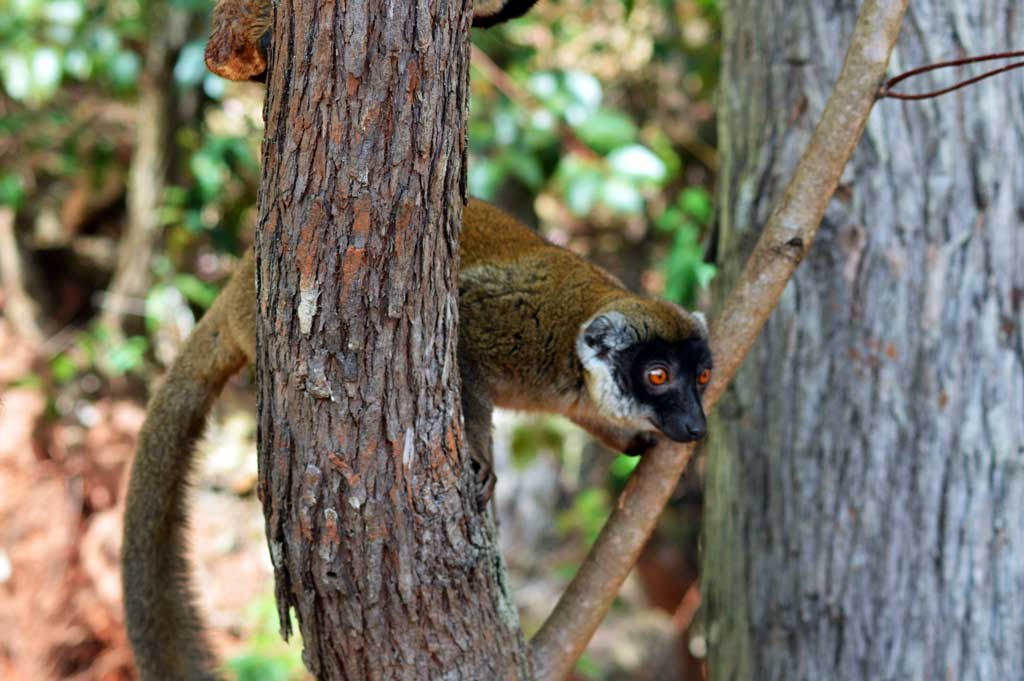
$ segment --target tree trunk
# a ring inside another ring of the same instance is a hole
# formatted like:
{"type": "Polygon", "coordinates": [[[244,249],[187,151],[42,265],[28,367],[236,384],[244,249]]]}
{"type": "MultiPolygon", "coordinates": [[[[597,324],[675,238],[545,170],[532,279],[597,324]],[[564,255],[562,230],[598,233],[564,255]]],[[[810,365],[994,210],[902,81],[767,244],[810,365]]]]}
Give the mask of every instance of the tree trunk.
{"type": "Polygon", "coordinates": [[[101,323],[117,336],[122,333],[125,316],[130,313],[141,315],[150,281],[150,262],[160,236],[159,208],[167,185],[174,134],[177,130],[179,91],[173,81],[173,71],[180,49],[187,39],[190,13],[169,3],[151,3],[147,8],[146,15],[151,41],[146,47],[144,68],[139,84],[138,111],[134,150],[130,165],[127,194],[128,226],[119,246],[117,263],[104,302],[101,323]]]}
{"type": "MultiPolygon", "coordinates": [[[[1024,295],[1024,78],[1016,71],[935,101],[878,103],[806,263],[800,268],[717,412],[709,451],[703,583],[709,620],[709,668],[715,681],[731,679],[974,679],[981,681],[1020,679],[1024,665],[1024,295]]],[[[720,118],[720,293],[729,290],[806,142],[836,75],[855,17],[855,3],[735,0],[725,6],[724,65],[720,118]]],[[[1024,41],[1024,15],[1014,0],[926,0],[911,4],[893,61],[893,72],[941,59],[1018,48],[1024,41]]],[[[952,81],[952,75],[923,76],[904,89],[924,91],[952,81]]]]}
{"type": "Polygon", "coordinates": [[[463,444],[456,355],[458,227],[461,223],[467,111],[469,5],[460,0],[402,3],[384,1],[287,0],[277,3],[268,87],[258,243],[260,484],[283,627],[288,632],[287,609],[297,610],[309,670],[321,680],[406,679],[527,679],[526,649],[506,584],[493,526],[476,508],[474,483],[463,444]]]}

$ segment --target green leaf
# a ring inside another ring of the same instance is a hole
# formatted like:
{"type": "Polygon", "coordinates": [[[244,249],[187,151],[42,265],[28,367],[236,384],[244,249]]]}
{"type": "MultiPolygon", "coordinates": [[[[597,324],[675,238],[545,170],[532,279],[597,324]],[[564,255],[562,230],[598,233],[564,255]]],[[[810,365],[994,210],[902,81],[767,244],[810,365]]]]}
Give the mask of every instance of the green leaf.
{"type": "Polygon", "coordinates": [[[5,52],[0,57],[0,63],[2,63],[2,75],[4,87],[8,95],[14,99],[21,100],[27,99],[31,92],[31,69],[28,59],[22,54],[11,52],[5,52]]]}
{"type": "Polygon", "coordinates": [[[470,166],[467,179],[469,193],[474,196],[485,199],[490,199],[494,197],[504,177],[504,173],[500,165],[491,159],[481,159],[470,166]]]}
{"type": "Polygon", "coordinates": [[[44,14],[47,20],[54,23],[70,26],[74,26],[80,22],[83,16],[83,8],[81,3],[76,0],[49,0],[45,3],[44,10],[44,14]]]}
{"type": "Polygon", "coordinates": [[[62,353],[53,358],[50,363],[51,371],[54,379],[60,384],[65,384],[74,379],[77,374],[78,368],[74,361],[66,354],[62,353]]]}
{"type": "Polygon", "coordinates": [[[637,131],[631,119],[623,114],[601,109],[573,127],[578,137],[588,146],[602,154],[606,154],[614,149],[631,143],[635,139],[637,131]]]}
{"type": "Polygon", "coordinates": [[[84,80],[88,78],[92,72],[93,65],[90,56],[84,50],[78,49],[72,49],[65,54],[64,61],[64,70],[72,76],[80,80],[84,80]]]}
{"type": "Polygon", "coordinates": [[[207,74],[204,58],[205,43],[201,41],[194,41],[185,45],[181,50],[173,70],[174,80],[181,85],[190,86],[199,83],[207,74]]]}
{"type": "Polygon", "coordinates": [[[589,680],[596,680],[601,679],[603,675],[601,667],[592,657],[584,653],[579,658],[575,666],[575,671],[576,675],[589,680]]]}
{"type": "Polygon", "coordinates": [[[667,175],[665,164],[652,152],[644,146],[634,144],[614,150],[608,157],[608,161],[614,171],[626,177],[641,180],[646,180],[658,183],[662,182],[667,175]]]}
{"type": "Polygon", "coordinates": [[[564,192],[565,201],[574,216],[583,217],[590,213],[599,198],[602,186],[602,177],[596,171],[587,171],[575,175],[567,182],[564,192]]]}
{"type": "Polygon", "coordinates": [[[117,53],[110,62],[108,66],[108,76],[116,88],[121,89],[128,89],[134,86],[138,80],[141,69],[141,61],[138,55],[133,52],[126,50],[122,50],[117,53]]]}
{"type": "Polygon", "coordinates": [[[601,199],[603,203],[618,213],[633,214],[639,213],[643,206],[643,200],[638,188],[631,183],[619,177],[611,177],[604,181],[601,195],[601,199]]]}
{"type": "Polygon", "coordinates": [[[544,181],[544,175],[542,166],[536,157],[528,154],[519,152],[512,148],[508,148],[504,153],[501,160],[506,168],[525,185],[533,191],[539,191],[544,181]]]}
{"type": "Polygon", "coordinates": [[[530,76],[527,85],[528,90],[535,96],[542,99],[546,99],[554,96],[558,91],[558,81],[555,75],[550,72],[539,72],[530,76]]]}
{"type": "Polygon", "coordinates": [[[677,201],[677,205],[688,215],[702,224],[707,224],[711,219],[713,213],[711,196],[707,190],[702,187],[690,187],[685,189],[681,192],[677,201]]]}
{"type": "Polygon", "coordinates": [[[612,476],[617,479],[626,479],[639,464],[640,457],[636,456],[629,456],[621,454],[612,462],[609,470],[612,476]]]}
{"type": "Polygon", "coordinates": [[[16,207],[20,205],[25,196],[24,187],[21,178],[15,174],[12,173],[0,175],[0,205],[6,205],[16,207]]]}
{"type": "Polygon", "coordinates": [[[213,302],[219,292],[219,288],[212,284],[205,282],[190,274],[179,274],[174,280],[175,287],[184,295],[186,299],[204,308],[208,308],[213,302]]]}
{"type": "Polygon", "coordinates": [[[121,344],[111,347],[108,351],[106,357],[106,364],[115,375],[125,374],[141,366],[148,346],[147,340],[140,336],[133,336],[128,338],[121,344]]]}
{"type": "Polygon", "coordinates": [[[222,188],[226,172],[224,165],[218,157],[210,150],[204,149],[192,155],[189,162],[190,170],[195,178],[204,197],[208,199],[212,199],[219,194],[222,188]]]}

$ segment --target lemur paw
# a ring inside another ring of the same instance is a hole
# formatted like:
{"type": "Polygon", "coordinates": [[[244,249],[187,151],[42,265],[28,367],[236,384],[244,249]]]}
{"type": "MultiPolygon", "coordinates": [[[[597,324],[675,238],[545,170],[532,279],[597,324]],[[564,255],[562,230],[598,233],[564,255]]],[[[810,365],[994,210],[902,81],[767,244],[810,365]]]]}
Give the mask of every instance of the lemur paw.
{"type": "Polygon", "coordinates": [[[623,451],[623,453],[629,456],[640,456],[646,453],[655,447],[658,442],[658,437],[653,432],[643,431],[633,436],[623,451]]]}
{"type": "Polygon", "coordinates": [[[496,483],[496,477],[492,468],[474,461],[474,475],[476,486],[476,495],[475,499],[479,512],[483,513],[486,509],[493,496],[496,483]]]}

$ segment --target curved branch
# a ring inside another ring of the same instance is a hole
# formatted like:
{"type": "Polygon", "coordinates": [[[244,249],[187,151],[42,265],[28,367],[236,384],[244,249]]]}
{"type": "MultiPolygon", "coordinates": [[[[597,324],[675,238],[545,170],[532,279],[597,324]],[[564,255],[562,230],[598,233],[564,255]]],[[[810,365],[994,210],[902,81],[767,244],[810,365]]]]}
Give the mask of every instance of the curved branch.
{"type": "MultiPolygon", "coordinates": [[[[715,359],[715,377],[705,396],[705,409],[712,409],[754,343],[791,276],[808,251],[845,166],[861,136],[884,74],[908,0],[866,0],[860,11],[843,67],[818,125],[781,200],[775,208],[737,284],[712,330],[712,349],[715,359]]],[[[694,446],[665,443],[643,458],[618,501],[618,505],[577,574],[532,642],[536,681],[558,681],[568,674],[606,613],[637,557],[693,452],[694,446]]]]}

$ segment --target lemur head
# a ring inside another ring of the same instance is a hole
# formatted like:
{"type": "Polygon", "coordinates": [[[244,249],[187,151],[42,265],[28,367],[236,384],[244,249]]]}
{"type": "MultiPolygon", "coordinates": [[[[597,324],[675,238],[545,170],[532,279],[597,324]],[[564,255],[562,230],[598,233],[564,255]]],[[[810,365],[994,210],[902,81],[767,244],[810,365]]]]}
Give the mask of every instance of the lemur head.
{"type": "Polygon", "coordinates": [[[702,404],[702,395],[711,375],[712,359],[707,339],[707,326],[703,315],[660,300],[630,297],[606,305],[582,325],[577,338],[576,349],[582,364],[589,396],[604,416],[622,426],[642,430],[656,430],[678,443],[702,439],[706,433],[706,422],[702,404]]]}

